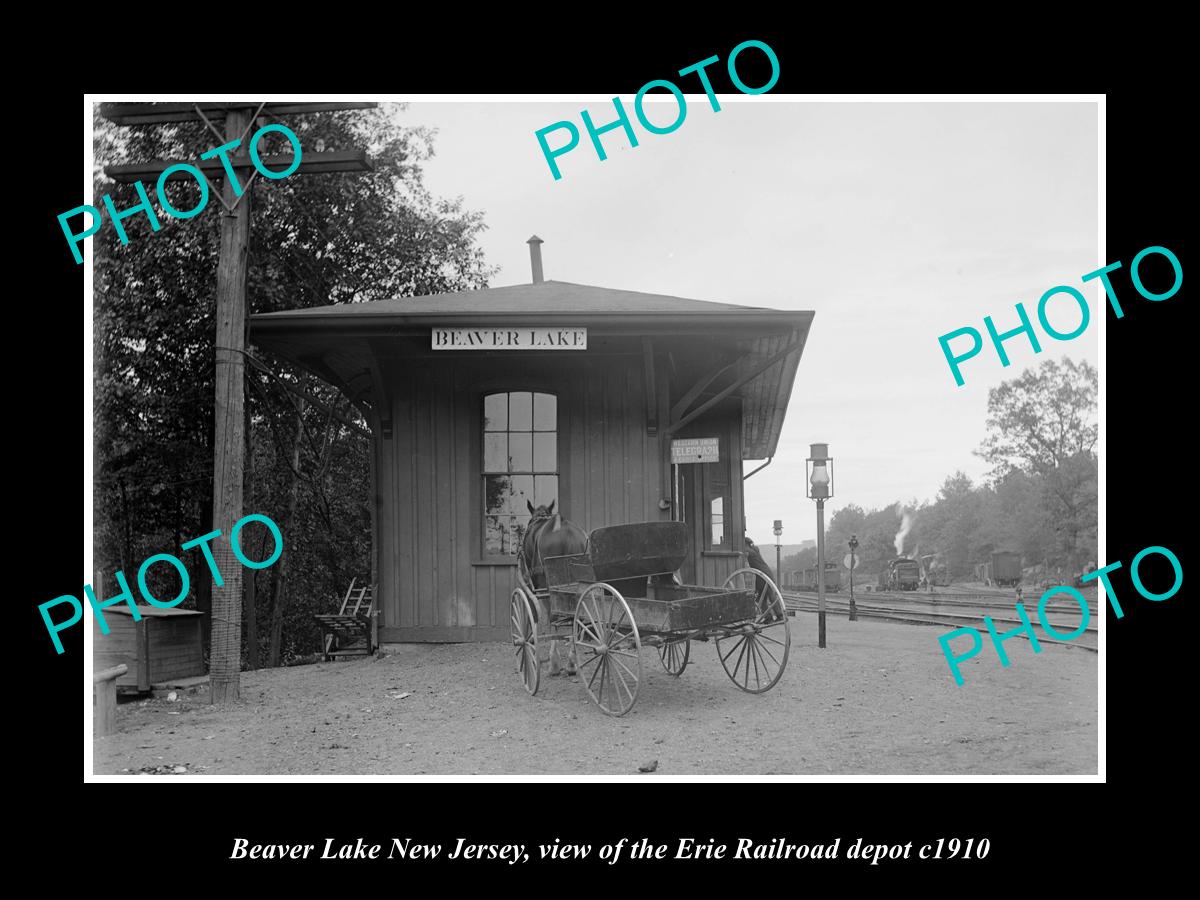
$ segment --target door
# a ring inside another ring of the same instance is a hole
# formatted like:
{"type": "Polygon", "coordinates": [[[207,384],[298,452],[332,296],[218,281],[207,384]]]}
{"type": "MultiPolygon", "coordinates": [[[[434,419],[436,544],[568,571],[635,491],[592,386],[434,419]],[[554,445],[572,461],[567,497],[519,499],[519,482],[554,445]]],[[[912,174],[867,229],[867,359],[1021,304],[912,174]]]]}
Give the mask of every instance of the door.
{"type": "MultiPolygon", "coordinates": [[[[732,530],[735,519],[727,441],[722,433],[720,439],[720,461],[710,463],[682,463],[673,466],[675,472],[674,483],[676,519],[689,525],[690,553],[680,572],[684,582],[690,584],[707,584],[702,554],[707,553],[714,556],[732,553],[739,544],[732,530]]],[[[714,436],[719,433],[710,426],[709,430],[714,436]]]]}

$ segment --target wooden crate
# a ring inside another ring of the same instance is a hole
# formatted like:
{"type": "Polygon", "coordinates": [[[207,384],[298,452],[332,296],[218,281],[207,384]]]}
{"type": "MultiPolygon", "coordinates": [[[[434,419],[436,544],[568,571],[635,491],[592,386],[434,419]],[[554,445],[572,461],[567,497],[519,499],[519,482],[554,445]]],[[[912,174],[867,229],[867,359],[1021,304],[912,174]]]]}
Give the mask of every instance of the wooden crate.
{"type": "Polygon", "coordinates": [[[135,622],[128,606],[123,604],[105,609],[103,613],[110,630],[109,635],[103,635],[94,619],[94,668],[98,670],[125,664],[128,671],[116,680],[117,689],[150,690],[152,684],[178,679],[205,675],[202,636],[203,614],[197,611],[139,605],[137,609],[143,619],[135,622]]]}

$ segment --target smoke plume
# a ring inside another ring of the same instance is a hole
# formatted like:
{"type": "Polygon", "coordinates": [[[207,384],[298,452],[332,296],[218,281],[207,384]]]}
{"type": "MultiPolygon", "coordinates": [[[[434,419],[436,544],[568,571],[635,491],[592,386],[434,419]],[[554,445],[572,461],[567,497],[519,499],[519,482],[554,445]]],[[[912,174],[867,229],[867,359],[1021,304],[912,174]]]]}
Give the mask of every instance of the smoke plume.
{"type": "Polygon", "coordinates": [[[905,538],[911,529],[912,525],[912,517],[909,511],[902,509],[902,520],[901,527],[895,538],[895,547],[897,555],[903,555],[903,546],[905,538]]]}

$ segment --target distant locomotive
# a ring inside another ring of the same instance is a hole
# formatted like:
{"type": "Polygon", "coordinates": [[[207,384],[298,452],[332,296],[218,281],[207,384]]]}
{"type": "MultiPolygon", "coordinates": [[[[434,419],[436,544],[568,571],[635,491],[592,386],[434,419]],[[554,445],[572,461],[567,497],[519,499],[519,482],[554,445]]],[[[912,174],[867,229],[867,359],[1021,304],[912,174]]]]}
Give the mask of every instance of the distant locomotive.
{"type": "Polygon", "coordinates": [[[888,562],[880,575],[879,586],[881,590],[915,591],[919,588],[921,577],[920,565],[915,559],[901,557],[888,562]]]}
{"type": "MultiPolygon", "coordinates": [[[[793,573],[795,577],[795,587],[800,590],[811,591],[818,591],[817,567],[813,566],[801,571],[793,573]]],[[[837,563],[826,562],[824,576],[825,584],[825,591],[830,592],[839,592],[841,584],[841,572],[837,563]]]]}

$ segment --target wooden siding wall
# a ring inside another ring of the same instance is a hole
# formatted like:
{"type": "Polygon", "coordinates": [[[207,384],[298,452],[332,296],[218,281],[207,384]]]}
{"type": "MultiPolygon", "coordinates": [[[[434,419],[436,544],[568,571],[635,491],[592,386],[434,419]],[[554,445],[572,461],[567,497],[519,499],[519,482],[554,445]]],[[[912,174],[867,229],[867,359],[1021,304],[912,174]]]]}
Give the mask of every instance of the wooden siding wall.
{"type": "MultiPolygon", "coordinates": [[[[527,355],[511,353],[495,356],[462,356],[425,360],[381,360],[381,373],[392,389],[393,438],[378,441],[379,539],[379,593],[382,618],[380,639],[385,642],[497,640],[509,639],[509,603],[514,584],[514,566],[482,563],[480,542],[481,508],[479,462],[481,394],[495,390],[538,390],[558,394],[559,505],[563,514],[588,530],[607,524],[668,519],[672,513],[657,508],[664,484],[664,439],[646,434],[644,379],[640,357],[590,355],[572,360],[569,353],[527,355]]],[[[666,390],[659,395],[659,423],[665,422],[669,408],[666,390]]],[[[713,560],[715,578],[723,561],[713,560]]]]}

